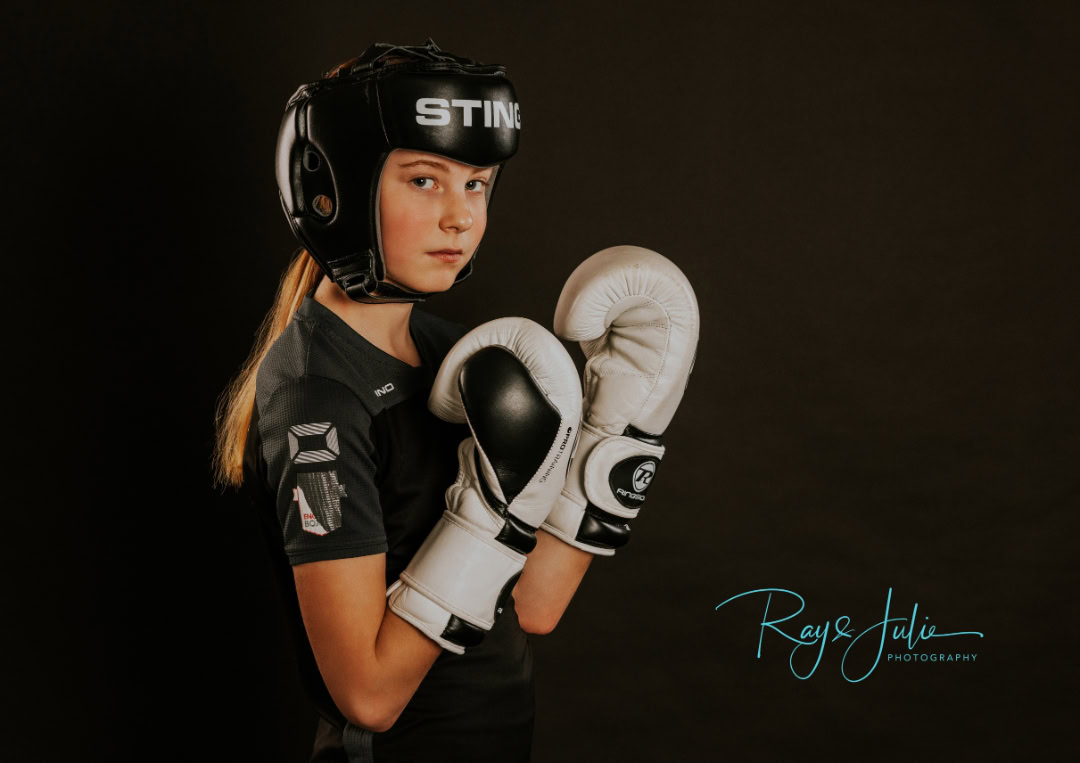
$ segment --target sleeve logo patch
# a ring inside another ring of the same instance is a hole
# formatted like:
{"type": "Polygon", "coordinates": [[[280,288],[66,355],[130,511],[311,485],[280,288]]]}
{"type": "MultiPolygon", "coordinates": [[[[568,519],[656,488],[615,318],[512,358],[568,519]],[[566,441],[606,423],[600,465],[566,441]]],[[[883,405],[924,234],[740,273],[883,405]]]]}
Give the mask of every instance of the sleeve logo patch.
{"type": "Polygon", "coordinates": [[[291,458],[295,464],[335,461],[339,454],[339,447],[336,427],[331,422],[324,422],[301,425],[290,426],[288,437],[291,458]]]}
{"type": "Polygon", "coordinates": [[[301,526],[304,531],[319,536],[325,536],[342,526],[341,497],[347,497],[344,485],[340,484],[335,469],[322,472],[303,472],[297,474],[297,486],[294,490],[294,500],[298,503],[301,519],[301,526]]]}
{"type": "MultiPolygon", "coordinates": [[[[296,476],[297,483],[293,497],[299,507],[302,529],[306,532],[321,536],[327,535],[342,526],[341,498],[347,497],[345,486],[339,483],[337,472],[332,467],[322,471],[297,471],[296,476]]],[[[318,422],[309,424],[290,426],[288,436],[290,456],[294,465],[324,463],[329,467],[337,460],[340,450],[336,427],[330,422],[318,422]]]]}

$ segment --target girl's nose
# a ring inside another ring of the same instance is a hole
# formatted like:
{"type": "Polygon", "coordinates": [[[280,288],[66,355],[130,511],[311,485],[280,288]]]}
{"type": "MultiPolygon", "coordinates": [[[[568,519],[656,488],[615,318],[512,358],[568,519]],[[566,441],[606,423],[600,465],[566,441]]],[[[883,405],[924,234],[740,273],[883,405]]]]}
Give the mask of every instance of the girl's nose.
{"type": "Polygon", "coordinates": [[[469,230],[473,224],[473,219],[466,191],[459,192],[447,194],[440,225],[443,230],[452,231],[459,233],[469,230]]]}

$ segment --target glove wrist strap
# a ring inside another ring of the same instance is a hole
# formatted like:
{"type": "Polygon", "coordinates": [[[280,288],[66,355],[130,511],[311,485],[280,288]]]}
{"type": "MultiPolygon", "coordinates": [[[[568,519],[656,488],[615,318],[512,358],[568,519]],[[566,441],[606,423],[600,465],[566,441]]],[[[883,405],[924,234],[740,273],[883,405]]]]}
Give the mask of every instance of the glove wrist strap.
{"type": "Polygon", "coordinates": [[[609,556],[629,541],[630,533],[629,521],[637,516],[664,452],[660,437],[646,434],[628,425],[622,435],[609,435],[594,426],[583,424],[578,448],[563,492],[542,528],[570,545],[597,555],[609,556]]]}
{"type": "Polygon", "coordinates": [[[665,451],[664,446],[647,443],[629,436],[621,435],[608,437],[595,446],[586,458],[583,478],[585,493],[590,504],[607,513],[625,519],[633,519],[638,513],[665,451]]]}
{"type": "Polygon", "coordinates": [[[493,627],[495,618],[524,565],[525,557],[493,538],[484,536],[482,528],[475,528],[460,517],[447,510],[441,517],[400,577],[402,583],[462,621],[485,631],[493,627]]]}

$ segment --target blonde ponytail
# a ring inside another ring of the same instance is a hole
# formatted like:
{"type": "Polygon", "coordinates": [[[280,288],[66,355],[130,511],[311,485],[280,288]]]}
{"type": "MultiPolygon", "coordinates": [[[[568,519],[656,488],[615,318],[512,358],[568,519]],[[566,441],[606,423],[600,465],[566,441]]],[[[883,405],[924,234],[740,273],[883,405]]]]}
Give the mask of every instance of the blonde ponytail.
{"type": "Polygon", "coordinates": [[[273,305],[261,324],[251,353],[240,372],[219,399],[215,417],[216,429],[216,441],[212,464],[215,485],[239,487],[243,480],[243,455],[254,406],[256,377],[259,366],[276,339],[284,332],[308,292],[317,285],[323,275],[322,270],[305,249],[300,249],[281,279],[273,305]]]}

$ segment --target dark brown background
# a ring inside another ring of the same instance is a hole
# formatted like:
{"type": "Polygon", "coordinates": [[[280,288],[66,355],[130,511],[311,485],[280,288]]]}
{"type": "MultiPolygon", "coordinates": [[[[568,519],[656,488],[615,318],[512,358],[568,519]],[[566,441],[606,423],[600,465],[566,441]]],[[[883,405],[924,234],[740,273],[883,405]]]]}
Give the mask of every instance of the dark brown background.
{"type": "Polygon", "coordinates": [[[961,2],[849,3],[584,4],[567,11],[514,3],[307,4],[101,3],[44,9],[10,19],[7,145],[18,234],[31,234],[18,259],[35,272],[10,288],[31,300],[20,315],[41,338],[25,349],[25,385],[54,395],[19,433],[31,454],[34,496],[12,507],[18,616],[11,619],[15,743],[35,746],[34,758],[301,760],[310,745],[315,716],[301,696],[278,602],[255,528],[240,502],[208,487],[213,402],[244,357],[294,244],[280,210],[271,164],[279,116],[293,88],[374,41],[422,42],[429,34],[445,49],[508,65],[523,106],[523,146],[502,180],[474,278],[427,308],[467,324],[516,313],[549,325],[563,279],[590,252],[621,242],[652,247],[676,261],[695,285],[703,314],[699,358],[685,399],[667,435],[669,454],[629,548],[596,563],[557,631],[534,640],[538,697],[535,760],[1029,759],[1075,752],[1077,475],[1076,251],[1077,20],[1070,4],[961,2]],[[755,660],[760,601],[713,611],[727,596],[765,586],[792,588],[808,598],[800,624],[850,615],[859,630],[879,621],[890,585],[897,615],[918,608],[943,630],[983,630],[985,639],[943,639],[933,651],[978,652],[976,664],[884,664],[862,684],[842,680],[836,643],[810,681],[796,680],[777,636],[755,660]]]}

